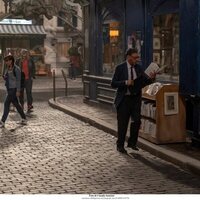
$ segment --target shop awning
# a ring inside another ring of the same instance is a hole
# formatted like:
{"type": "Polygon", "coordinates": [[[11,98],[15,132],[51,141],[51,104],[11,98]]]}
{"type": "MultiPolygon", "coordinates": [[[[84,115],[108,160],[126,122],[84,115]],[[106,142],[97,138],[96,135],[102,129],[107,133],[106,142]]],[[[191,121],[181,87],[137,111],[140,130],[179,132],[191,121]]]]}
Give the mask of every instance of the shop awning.
{"type": "Polygon", "coordinates": [[[44,35],[45,37],[46,33],[44,27],[39,25],[19,25],[1,24],[0,27],[0,35],[16,35],[14,36],[19,35],[44,35]]]}

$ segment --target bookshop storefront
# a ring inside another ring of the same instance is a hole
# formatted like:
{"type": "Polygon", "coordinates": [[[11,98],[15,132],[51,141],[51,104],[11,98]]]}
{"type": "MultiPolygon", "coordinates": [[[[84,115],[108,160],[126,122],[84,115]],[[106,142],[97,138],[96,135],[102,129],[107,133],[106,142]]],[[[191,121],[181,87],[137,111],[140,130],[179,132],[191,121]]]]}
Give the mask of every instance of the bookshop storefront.
{"type": "Polygon", "coordinates": [[[87,50],[89,53],[85,59],[89,61],[85,68],[85,99],[108,104],[112,103],[113,98],[115,91],[110,88],[110,81],[116,65],[120,63],[124,60],[124,52],[128,47],[137,48],[141,58],[141,65],[145,68],[153,61],[157,62],[160,66],[165,66],[164,72],[156,78],[160,81],[179,83],[180,45],[179,46],[180,34],[180,25],[179,0],[161,0],[159,1],[155,0],[145,1],[141,0],[129,1],[116,0],[112,1],[97,0],[90,3],[90,23],[88,27],[90,31],[88,39],[89,46],[87,50]]]}
{"type": "Polygon", "coordinates": [[[116,0],[112,1],[96,0],[90,2],[90,11],[88,28],[86,25],[85,29],[89,30],[88,35],[88,40],[86,35],[85,45],[86,47],[85,51],[90,51],[86,55],[85,60],[86,60],[84,80],[84,101],[87,103],[96,103],[111,106],[116,91],[110,87],[110,83],[113,71],[116,65],[123,61],[125,50],[129,47],[137,48],[141,58],[141,63],[144,69],[153,61],[158,63],[161,67],[165,67],[162,74],[158,75],[156,81],[162,83],[170,83],[178,85],[178,93],[185,101],[187,129],[192,131],[197,139],[200,135],[200,97],[200,64],[199,60],[200,52],[199,45],[200,39],[198,34],[199,30],[198,21],[200,14],[199,2],[192,0],[145,0],[130,1],[116,0]]]}

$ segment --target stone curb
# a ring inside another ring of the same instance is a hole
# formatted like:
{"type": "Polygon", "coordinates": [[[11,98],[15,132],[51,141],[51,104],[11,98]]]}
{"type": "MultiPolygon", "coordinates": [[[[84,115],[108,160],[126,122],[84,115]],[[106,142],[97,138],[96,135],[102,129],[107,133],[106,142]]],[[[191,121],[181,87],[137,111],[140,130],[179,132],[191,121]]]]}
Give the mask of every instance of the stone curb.
{"type": "MultiPolygon", "coordinates": [[[[147,141],[141,138],[138,138],[138,146],[143,149],[160,158],[181,167],[183,169],[191,171],[193,173],[200,175],[200,161],[197,160],[185,155],[171,150],[161,145],[157,145],[147,141]]],[[[89,124],[99,129],[111,134],[115,136],[117,136],[117,131],[115,127],[114,127],[110,124],[103,121],[92,116],[89,116],[85,113],[81,113],[81,112],[62,104],[58,102],[58,99],[63,97],[57,97],[55,102],[53,99],[49,99],[49,105],[53,108],[57,109],[76,118],[89,124]]]]}

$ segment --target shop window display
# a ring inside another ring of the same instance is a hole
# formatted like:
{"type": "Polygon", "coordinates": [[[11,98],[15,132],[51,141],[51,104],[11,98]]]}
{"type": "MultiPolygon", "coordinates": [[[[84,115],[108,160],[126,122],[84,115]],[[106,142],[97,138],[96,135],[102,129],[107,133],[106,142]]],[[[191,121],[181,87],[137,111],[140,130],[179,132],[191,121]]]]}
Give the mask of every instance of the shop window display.
{"type": "Polygon", "coordinates": [[[141,33],[142,35],[141,31],[133,31],[131,35],[128,36],[128,41],[127,39],[128,45],[127,43],[128,48],[132,48],[137,49],[138,53],[141,59],[142,56],[141,55],[141,49],[143,41],[141,39],[142,36],[141,33]]]}
{"type": "Polygon", "coordinates": [[[47,67],[44,61],[45,49],[43,47],[39,46],[38,47],[34,47],[36,48],[30,50],[30,54],[35,64],[36,70],[36,75],[50,75],[50,67],[47,68],[47,67]]]}
{"type": "Polygon", "coordinates": [[[49,66],[48,68],[44,61],[45,49],[43,47],[39,46],[38,47],[36,46],[30,50],[25,48],[6,48],[4,52],[0,54],[0,74],[3,74],[4,72],[4,63],[3,58],[4,56],[9,54],[13,55],[17,63],[18,61],[21,57],[23,52],[25,51],[29,51],[30,55],[32,58],[35,64],[36,70],[36,75],[51,75],[50,68],[49,66]]]}
{"type": "Polygon", "coordinates": [[[108,23],[104,23],[103,26],[103,72],[104,76],[110,76],[113,74],[115,66],[121,62],[122,62],[123,58],[122,45],[122,34],[120,28],[120,23],[116,21],[111,21],[108,23]]]}
{"type": "Polygon", "coordinates": [[[165,66],[163,73],[161,76],[165,78],[178,78],[179,72],[179,18],[178,14],[168,14],[166,15],[162,15],[154,16],[153,19],[153,61],[158,63],[161,67],[165,66]]]}

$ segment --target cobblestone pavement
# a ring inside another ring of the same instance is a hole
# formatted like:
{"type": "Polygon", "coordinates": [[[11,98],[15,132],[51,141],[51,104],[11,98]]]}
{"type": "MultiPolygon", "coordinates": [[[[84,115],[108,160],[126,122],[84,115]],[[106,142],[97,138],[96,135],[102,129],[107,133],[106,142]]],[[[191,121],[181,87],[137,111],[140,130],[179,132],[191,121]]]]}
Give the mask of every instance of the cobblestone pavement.
{"type": "MultiPolygon", "coordinates": [[[[35,102],[36,98],[38,101],[46,101],[53,97],[53,78],[51,77],[39,77],[37,76],[35,80],[34,78],[33,85],[33,98],[35,102]]],[[[83,87],[82,78],[78,78],[75,80],[67,79],[67,87],[68,87],[67,91],[68,95],[77,94],[82,94],[83,92],[83,87]]],[[[63,78],[64,77],[56,77],[55,82],[55,93],[56,97],[65,95],[65,82],[63,78]]],[[[1,76],[0,79],[0,101],[3,101],[5,96],[5,85],[4,81],[1,76]]],[[[26,99],[26,94],[25,96],[25,101],[26,99]]]]}
{"type": "MultiPolygon", "coordinates": [[[[52,90],[53,88],[53,79],[52,77],[48,77],[44,76],[45,77],[40,76],[36,76],[36,79],[33,80],[33,92],[39,90],[52,90]]],[[[82,78],[78,78],[75,80],[67,79],[68,87],[69,88],[81,88],[83,87],[82,78]]],[[[56,77],[55,80],[55,84],[56,88],[65,88],[65,82],[63,77],[62,76],[60,77],[56,77]]],[[[4,81],[2,77],[0,77],[0,89],[5,90],[5,88],[4,81]]]]}
{"type": "MultiPolygon", "coordinates": [[[[115,143],[116,139],[111,135],[104,132],[48,106],[47,102],[36,102],[34,111],[29,117],[28,125],[22,127],[15,122],[19,119],[17,113],[11,113],[5,128],[0,130],[0,193],[13,194],[87,194],[96,193],[133,194],[137,193],[141,194],[156,194],[161,193],[172,194],[189,194],[200,193],[200,182],[198,177],[191,174],[142,150],[137,153],[129,152],[129,155],[124,155],[117,152],[115,148],[115,143]]],[[[0,104],[0,110],[2,110],[2,104],[0,104]]]]}

